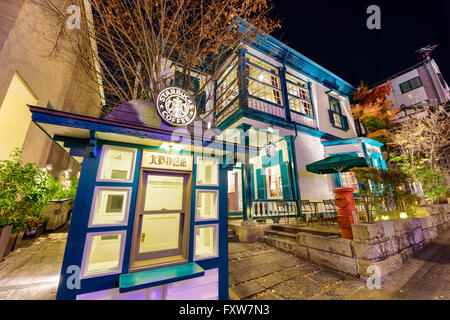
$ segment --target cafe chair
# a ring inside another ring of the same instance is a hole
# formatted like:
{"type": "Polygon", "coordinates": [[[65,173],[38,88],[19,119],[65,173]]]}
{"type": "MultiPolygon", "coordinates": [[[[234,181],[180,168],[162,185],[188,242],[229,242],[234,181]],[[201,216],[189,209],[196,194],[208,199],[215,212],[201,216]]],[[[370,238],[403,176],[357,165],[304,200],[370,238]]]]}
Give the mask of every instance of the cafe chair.
{"type": "Polygon", "coordinates": [[[310,202],[309,200],[298,200],[298,202],[301,212],[304,216],[307,224],[309,224],[309,222],[313,222],[316,217],[316,213],[314,207],[310,202]]]}
{"type": "Polygon", "coordinates": [[[333,222],[337,222],[337,209],[333,200],[323,200],[323,204],[325,209],[324,215],[325,213],[325,221],[330,220],[333,222]]]}

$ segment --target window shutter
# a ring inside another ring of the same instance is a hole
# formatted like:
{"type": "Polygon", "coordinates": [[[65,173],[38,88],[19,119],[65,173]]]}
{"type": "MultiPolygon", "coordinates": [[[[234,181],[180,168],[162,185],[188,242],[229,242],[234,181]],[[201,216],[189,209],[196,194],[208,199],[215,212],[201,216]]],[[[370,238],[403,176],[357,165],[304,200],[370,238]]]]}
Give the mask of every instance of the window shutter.
{"type": "Polygon", "coordinates": [[[340,188],[342,185],[340,175],[339,173],[334,173],[334,180],[335,186],[336,188],[340,188]]]}
{"type": "Polygon", "coordinates": [[[280,170],[282,182],[283,201],[284,200],[291,200],[290,184],[289,177],[288,162],[281,162],[280,165],[280,170]]]}
{"type": "Polygon", "coordinates": [[[334,124],[335,126],[333,114],[332,110],[328,110],[330,122],[333,126],[334,124]]]}
{"type": "Polygon", "coordinates": [[[257,196],[258,200],[263,200],[267,199],[266,196],[265,176],[264,175],[263,170],[262,168],[256,170],[257,190],[257,196]]]}
{"type": "Polygon", "coordinates": [[[348,118],[345,116],[340,116],[342,117],[343,125],[343,129],[346,131],[348,131],[349,127],[348,118]]]}

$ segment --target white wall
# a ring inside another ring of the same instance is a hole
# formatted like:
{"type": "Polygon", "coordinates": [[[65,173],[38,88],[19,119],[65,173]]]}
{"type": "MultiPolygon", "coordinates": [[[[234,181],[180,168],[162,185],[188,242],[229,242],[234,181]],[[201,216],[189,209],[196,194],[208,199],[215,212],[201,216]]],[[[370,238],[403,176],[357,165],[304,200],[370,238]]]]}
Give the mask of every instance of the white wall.
{"type": "Polygon", "coordinates": [[[308,135],[307,134],[299,133],[295,143],[297,164],[300,188],[301,199],[313,201],[321,201],[325,199],[330,199],[334,198],[332,191],[334,187],[334,181],[332,175],[322,175],[311,173],[306,170],[306,165],[316,161],[322,160],[324,157],[324,148],[319,138],[308,135]]]}
{"type": "MultiPolygon", "coordinates": [[[[417,69],[414,69],[392,80],[391,93],[388,98],[393,102],[395,107],[399,107],[402,105],[409,106],[428,99],[427,95],[423,86],[408,92],[403,95],[399,86],[400,84],[410,80],[419,76],[417,69]]],[[[421,79],[422,83],[424,81],[421,79]]]]}

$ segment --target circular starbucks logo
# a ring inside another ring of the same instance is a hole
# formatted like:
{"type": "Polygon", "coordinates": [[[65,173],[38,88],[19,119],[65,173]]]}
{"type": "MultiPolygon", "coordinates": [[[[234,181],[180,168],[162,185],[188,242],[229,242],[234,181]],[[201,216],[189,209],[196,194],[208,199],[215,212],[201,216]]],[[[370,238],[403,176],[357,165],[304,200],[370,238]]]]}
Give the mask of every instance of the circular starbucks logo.
{"type": "Polygon", "coordinates": [[[191,123],[195,119],[196,115],[196,108],[194,99],[185,91],[181,89],[174,87],[170,87],[165,89],[160,92],[157,98],[157,104],[156,104],[158,113],[164,122],[172,126],[185,126],[191,123]]]}
{"type": "Polygon", "coordinates": [[[276,145],[273,143],[271,142],[266,145],[266,152],[267,156],[271,158],[275,156],[276,154],[276,145]]]}

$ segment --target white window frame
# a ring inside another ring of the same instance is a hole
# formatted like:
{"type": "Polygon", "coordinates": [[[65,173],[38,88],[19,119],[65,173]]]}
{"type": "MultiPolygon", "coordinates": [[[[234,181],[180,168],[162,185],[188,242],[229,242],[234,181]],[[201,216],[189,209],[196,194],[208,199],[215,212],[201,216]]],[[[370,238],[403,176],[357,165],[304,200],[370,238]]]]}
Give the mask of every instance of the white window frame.
{"type": "Polygon", "coordinates": [[[96,181],[107,182],[131,183],[133,183],[134,179],[134,175],[136,166],[137,156],[137,149],[135,148],[121,147],[123,146],[107,145],[106,144],[102,146],[102,149],[97,174],[96,181]],[[129,151],[133,152],[133,157],[131,169],[130,174],[130,179],[125,180],[119,179],[102,179],[101,176],[103,168],[106,153],[107,149],[116,149],[125,151],[129,151]]]}
{"type": "Polygon", "coordinates": [[[99,227],[127,226],[128,224],[129,214],[131,201],[132,191],[132,187],[116,187],[100,186],[96,186],[94,190],[94,194],[91,206],[90,216],[89,221],[88,228],[99,227]],[[119,223],[101,224],[93,224],[96,206],[97,202],[99,198],[100,191],[104,191],[102,190],[127,191],[127,199],[125,204],[125,215],[124,222],[119,223]]]}
{"type": "Polygon", "coordinates": [[[213,157],[208,157],[200,156],[200,155],[195,158],[196,173],[195,176],[195,184],[196,186],[207,187],[218,187],[219,185],[219,176],[220,172],[219,171],[219,167],[220,163],[219,163],[218,159],[217,159],[213,157]],[[209,184],[199,183],[198,181],[199,171],[200,166],[199,165],[199,159],[211,159],[217,162],[216,164],[217,176],[217,183],[215,184],[209,184]]]}
{"type": "Polygon", "coordinates": [[[125,246],[126,240],[126,236],[127,230],[119,230],[118,231],[96,232],[91,232],[86,234],[86,238],[84,247],[83,252],[82,262],[81,266],[80,279],[86,279],[90,278],[101,277],[115,274],[119,274],[122,272],[124,256],[125,246]],[[90,251],[91,246],[93,237],[96,236],[111,235],[115,235],[120,233],[122,236],[121,241],[121,245],[119,259],[119,266],[114,270],[106,271],[93,274],[85,275],[86,269],[86,265],[88,258],[88,254],[90,251]]]}
{"type": "Polygon", "coordinates": [[[219,190],[213,189],[196,189],[195,208],[195,222],[210,221],[215,221],[219,220],[220,205],[219,202],[219,190]],[[197,215],[197,209],[199,193],[201,193],[202,192],[208,192],[215,193],[216,195],[216,205],[217,203],[216,212],[216,217],[214,218],[199,218],[197,215]]]}
{"type": "Polygon", "coordinates": [[[194,230],[194,235],[193,260],[196,261],[211,259],[219,257],[219,225],[218,223],[216,224],[205,224],[195,225],[194,230]],[[216,254],[214,255],[203,257],[197,257],[196,252],[197,239],[196,234],[197,229],[202,228],[206,228],[208,227],[212,227],[216,228],[215,241],[215,248],[216,254]]]}

